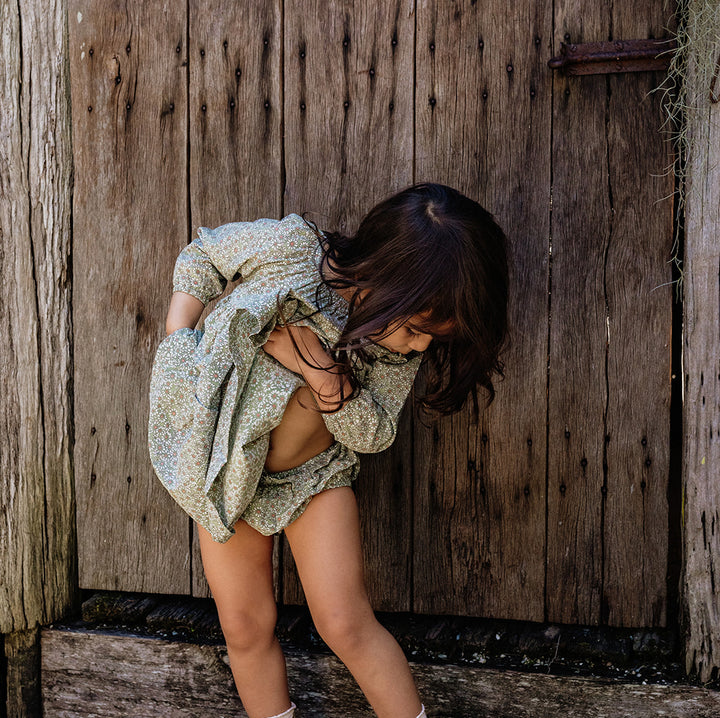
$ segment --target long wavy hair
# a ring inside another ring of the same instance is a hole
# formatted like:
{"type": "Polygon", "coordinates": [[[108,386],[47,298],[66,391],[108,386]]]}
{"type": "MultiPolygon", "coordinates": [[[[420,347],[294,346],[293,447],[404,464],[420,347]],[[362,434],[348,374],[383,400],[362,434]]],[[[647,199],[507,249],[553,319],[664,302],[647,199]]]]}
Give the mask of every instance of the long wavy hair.
{"type": "Polygon", "coordinates": [[[421,407],[432,414],[450,414],[459,410],[471,396],[478,409],[478,389],[484,392],[487,405],[495,396],[493,376],[503,377],[503,364],[499,356],[507,338],[508,265],[505,235],[490,213],[460,192],[444,185],[427,183],[410,187],[381,202],[366,215],[352,238],[335,232],[318,232],[323,252],[320,270],[323,283],[336,290],[351,290],[349,318],[334,351],[337,372],[348,376],[354,397],[360,389],[353,368],[358,360],[363,361],[368,339],[378,340],[409,319],[417,330],[432,334],[437,326],[451,326],[450,333],[433,340],[423,355],[425,393],[418,397],[421,407]]]}

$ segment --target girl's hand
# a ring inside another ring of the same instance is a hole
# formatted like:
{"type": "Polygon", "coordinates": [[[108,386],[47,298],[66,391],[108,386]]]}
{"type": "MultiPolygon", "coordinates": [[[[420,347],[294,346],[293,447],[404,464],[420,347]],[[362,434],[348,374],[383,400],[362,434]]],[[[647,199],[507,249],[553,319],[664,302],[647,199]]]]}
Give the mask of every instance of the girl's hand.
{"type": "Polygon", "coordinates": [[[270,334],[263,349],[285,367],[304,378],[308,388],[312,393],[320,410],[337,410],[351,390],[347,378],[332,371],[335,363],[331,356],[324,349],[317,335],[307,327],[291,325],[275,328],[270,334]],[[293,344],[293,339],[303,356],[301,357],[293,344]]]}
{"type": "Polygon", "coordinates": [[[266,343],[263,347],[264,351],[292,372],[303,376],[316,367],[324,368],[333,366],[333,360],[325,351],[317,335],[309,327],[297,326],[278,326],[270,334],[266,343]],[[293,339],[305,358],[305,360],[301,357],[293,343],[293,339]],[[310,362],[311,367],[305,362],[310,362]]]}

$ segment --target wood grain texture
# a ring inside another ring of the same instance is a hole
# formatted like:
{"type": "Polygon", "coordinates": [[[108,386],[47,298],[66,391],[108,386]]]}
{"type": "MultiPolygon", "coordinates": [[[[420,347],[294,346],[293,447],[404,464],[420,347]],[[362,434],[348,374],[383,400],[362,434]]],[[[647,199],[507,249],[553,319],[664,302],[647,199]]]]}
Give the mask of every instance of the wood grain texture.
{"type": "MultiPolygon", "coordinates": [[[[282,212],[282,9],[279,0],[227,4],[218,0],[194,0],[190,3],[189,30],[190,76],[189,80],[190,220],[193,239],[199,226],[215,227],[231,221],[252,220],[263,217],[281,218],[282,212]]],[[[192,561],[192,595],[207,596],[209,591],[203,572],[196,529],[193,528],[192,561]]],[[[201,323],[216,303],[211,302],[201,318],[201,323]]],[[[234,284],[227,287],[226,295],[234,288],[234,284]]]]}
{"type": "Polygon", "coordinates": [[[706,682],[720,670],[720,595],[717,589],[717,577],[720,573],[720,497],[718,489],[718,468],[720,460],[720,333],[718,311],[720,304],[720,145],[720,105],[708,103],[706,86],[697,84],[691,58],[689,72],[689,96],[697,110],[692,115],[690,150],[687,160],[687,179],[684,269],[683,383],[684,387],[683,425],[683,572],[681,584],[685,659],[686,670],[706,682]]]}
{"type": "MultiPolygon", "coordinates": [[[[610,626],[666,626],[667,594],[669,445],[670,435],[672,274],[673,202],[672,146],[660,128],[664,120],[659,93],[651,93],[663,80],[661,73],[639,73],[630,77],[608,76],[608,179],[612,194],[613,221],[606,257],[606,297],[609,325],[607,368],[608,403],[607,412],[607,493],[604,522],[603,619],[610,626]]],[[[613,5],[613,33],[615,37],[667,37],[667,16],[659,2],[613,5]]]]}
{"type": "Polygon", "coordinates": [[[40,628],[36,626],[31,629],[17,632],[5,636],[3,649],[4,655],[3,665],[7,667],[7,674],[0,683],[6,690],[6,695],[0,694],[0,705],[7,712],[3,714],[13,718],[42,718],[42,707],[40,659],[40,628]]]}
{"type": "Polygon", "coordinates": [[[551,3],[520,3],[512,12],[486,3],[449,3],[423,0],[417,9],[416,180],[440,181],[456,187],[489,208],[508,235],[512,266],[509,317],[512,346],[505,356],[507,371],[494,405],[475,423],[470,411],[443,420],[431,429],[415,424],[414,611],[542,620],[545,546],[545,417],[550,156],[550,77],[545,65],[551,41],[551,3]]]}
{"type": "Polygon", "coordinates": [[[45,630],[42,639],[42,677],[45,715],[52,716],[147,716],[245,716],[228,666],[223,661],[223,650],[216,646],[197,646],[129,635],[117,636],[87,632],[68,632],[45,630]]]}
{"type": "MultiPolygon", "coordinates": [[[[411,4],[400,0],[385,0],[375,3],[360,2],[324,3],[316,1],[285,3],[285,175],[284,212],[306,212],[323,229],[353,233],[363,215],[380,199],[412,183],[413,143],[413,102],[414,20],[411,4]]],[[[356,487],[363,521],[370,595],[374,604],[406,606],[410,593],[407,542],[410,530],[410,513],[391,514],[396,499],[388,502],[386,497],[408,496],[409,470],[398,473],[398,457],[408,453],[399,443],[390,451],[366,463],[356,487]],[[396,575],[388,575],[385,566],[402,567],[396,575]],[[388,531],[377,531],[377,526],[387,527],[388,531]]],[[[290,562],[285,572],[285,601],[299,601],[299,588],[290,562]]]]}
{"type": "Polygon", "coordinates": [[[74,506],[72,479],[72,327],[70,317],[71,275],[70,262],[71,230],[72,156],[68,79],[65,1],[45,3],[0,4],[0,247],[0,270],[5,279],[0,290],[0,390],[2,394],[0,472],[0,633],[12,634],[58,618],[74,601],[76,577],[74,506]]]}
{"type": "MultiPolygon", "coordinates": [[[[662,176],[670,161],[658,129],[662,121],[655,101],[643,98],[660,78],[632,74],[608,77],[556,78],[554,83],[552,270],[550,339],[547,618],[552,621],[628,625],[662,625],[665,619],[667,542],[667,481],[669,466],[670,328],[669,255],[672,236],[672,206],[655,204],[672,191],[672,178],[662,176]]],[[[645,23],[655,3],[613,14],[612,6],[570,3],[557,10],[555,43],[593,41],[615,33],[648,33],[645,23]]],[[[663,20],[655,17],[656,32],[662,32],[663,20]]]]}
{"type": "Polygon", "coordinates": [[[77,339],[75,357],[76,473],[80,583],[84,587],[172,593],[189,593],[190,538],[188,520],[154,476],[147,451],[148,393],[152,358],[163,335],[175,258],[187,241],[187,62],[185,5],[93,2],[89,3],[69,2],[73,118],[76,170],[74,230],[74,319],[77,339]]]}
{"type": "MultiPolygon", "coordinates": [[[[549,621],[589,624],[600,622],[603,560],[602,491],[606,490],[604,473],[607,400],[606,366],[607,322],[605,302],[605,255],[610,229],[612,207],[608,193],[608,168],[606,138],[606,77],[568,78],[554,76],[553,143],[552,270],[549,363],[549,405],[547,615],[549,621]]],[[[572,2],[561,7],[556,15],[555,47],[562,41],[594,40],[608,33],[608,7],[601,2],[585,8],[572,2]]]]}
{"type": "MultiPolygon", "coordinates": [[[[94,632],[44,630],[42,636],[44,715],[53,718],[116,718],[119,714],[143,718],[225,718],[245,716],[233,689],[229,669],[224,663],[225,646],[172,642],[155,638],[94,632]]],[[[695,686],[626,683],[602,679],[523,673],[457,665],[410,664],[430,718],[466,718],[479,715],[497,718],[574,718],[578,716],[611,716],[615,718],[715,718],[720,710],[720,698],[716,691],[695,686]]],[[[291,696],[305,716],[316,718],[368,718],[375,715],[344,667],[334,656],[316,652],[292,651],[287,660],[291,696]]]]}
{"type": "MultiPolygon", "coordinates": [[[[669,193],[668,156],[657,133],[658,106],[646,93],[661,80],[652,74],[564,79],[545,66],[559,41],[661,36],[665,22],[659,0],[639,0],[629,5],[563,3],[526,2],[508,11],[495,4],[405,0],[229,4],[197,0],[182,8],[128,2],[83,4],[73,0],[69,9],[76,171],[74,260],[76,464],[82,587],[208,596],[192,525],[154,478],[146,450],[147,394],[152,356],[163,334],[174,259],[199,226],[303,211],[322,228],[352,233],[362,215],[380,199],[417,179],[453,184],[491,209],[508,235],[511,249],[511,347],[504,357],[508,372],[495,403],[478,421],[467,411],[428,428],[406,413],[397,443],[381,456],[365,457],[357,488],[372,602],[381,609],[629,626],[665,623],[670,332],[669,250],[671,207],[655,202],[669,193]]],[[[35,351],[37,315],[59,321],[58,337],[70,332],[62,314],[26,305],[30,323],[6,323],[26,367],[55,355],[52,340],[35,351]]],[[[32,262],[43,253],[36,243],[31,251],[12,245],[0,258],[19,278],[17,297],[33,290],[32,262]]],[[[30,417],[26,432],[9,440],[14,452],[41,445],[31,431],[38,403],[10,391],[7,406],[30,417]]],[[[281,598],[290,603],[303,600],[289,551],[275,547],[281,598]]],[[[19,200],[7,227],[31,224],[32,204],[19,200]]],[[[8,157],[19,162],[25,136],[10,128],[8,157]]],[[[57,387],[63,375],[43,363],[28,398],[48,376],[57,387]]],[[[19,96],[9,63],[4,72],[9,108],[19,96]]],[[[56,431],[56,441],[67,446],[71,430],[56,431]]],[[[3,22],[3,38],[20,31],[3,22]]]]}
{"type": "Polygon", "coordinates": [[[229,4],[220,0],[191,0],[190,5],[189,30],[190,78],[190,182],[191,224],[194,233],[199,226],[214,227],[230,221],[251,220],[262,217],[279,218],[281,214],[282,172],[282,8],[279,0],[229,4]]]}
{"type": "Polygon", "coordinates": [[[356,488],[360,508],[361,533],[365,555],[365,579],[369,586],[372,606],[376,611],[412,611],[412,568],[411,551],[413,544],[412,528],[413,524],[413,472],[412,427],[413,399],[411,395],[400,419],[398,434],[394,444],[382,454],[360,455],[361,471],[356,488]]]}
{"type": "Polygon", "coordinates": [[[414,21],[411,4],[402,0],[384,0],[375,3],[344,1],[330,5],[316,0],[301,3],[296,0],[285,4],[285,147],[286,181],[283,210],[287,213],[308,211],[321,228],[352,232],[365,213],[379,200],[412,182],[412,129],[414,21]]]}

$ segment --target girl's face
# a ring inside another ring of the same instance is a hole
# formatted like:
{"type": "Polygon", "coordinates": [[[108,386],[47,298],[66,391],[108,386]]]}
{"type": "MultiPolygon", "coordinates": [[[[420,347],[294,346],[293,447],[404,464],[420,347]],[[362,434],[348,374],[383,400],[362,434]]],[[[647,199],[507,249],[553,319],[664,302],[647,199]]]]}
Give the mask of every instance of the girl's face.
{"type": "Polygon", "coordinates": [[[412,351],[423,352],[428,348],[432,340],[448,334],[452,328],[450,321],[434,327],[432,333],[426,328],[427,318],[422,315],[416,315],[404,322],[400,320],[390,324],[387,331],[381,338],[373,341],[395,353],[407,354],[412,351]]]}

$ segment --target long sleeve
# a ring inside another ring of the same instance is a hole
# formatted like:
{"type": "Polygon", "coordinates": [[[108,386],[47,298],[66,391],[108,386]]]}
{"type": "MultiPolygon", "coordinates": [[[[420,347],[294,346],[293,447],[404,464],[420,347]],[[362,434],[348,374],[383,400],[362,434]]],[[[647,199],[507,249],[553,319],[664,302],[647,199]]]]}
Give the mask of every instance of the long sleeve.
{"type": "Polygon", "coordinates": [[[377,361],[367,377],[358,396],[348,402],[337,412],[323,415],[326,426],[338,441],[353,450],[362,453],[376,453],[382,451],[391,445],[396,435],[398,418],[411,389],[421,360],[419,355],[405,363],[393,364],[377,361]]]}
{"type": "Polygon", "coordinates": [[[262,219],[252,222],[238,222],[226,224],[214,229],[200,228],[197,237],[181,252],[176,261],[173,279],[173,289],[193,295],[205,304],[222,293],[228,281],[233,281],[239,278],[246,278],[262,264],[267,262],[275,251],[282,260],[283,248],[278,241],[278,220],[262,219]]]}

